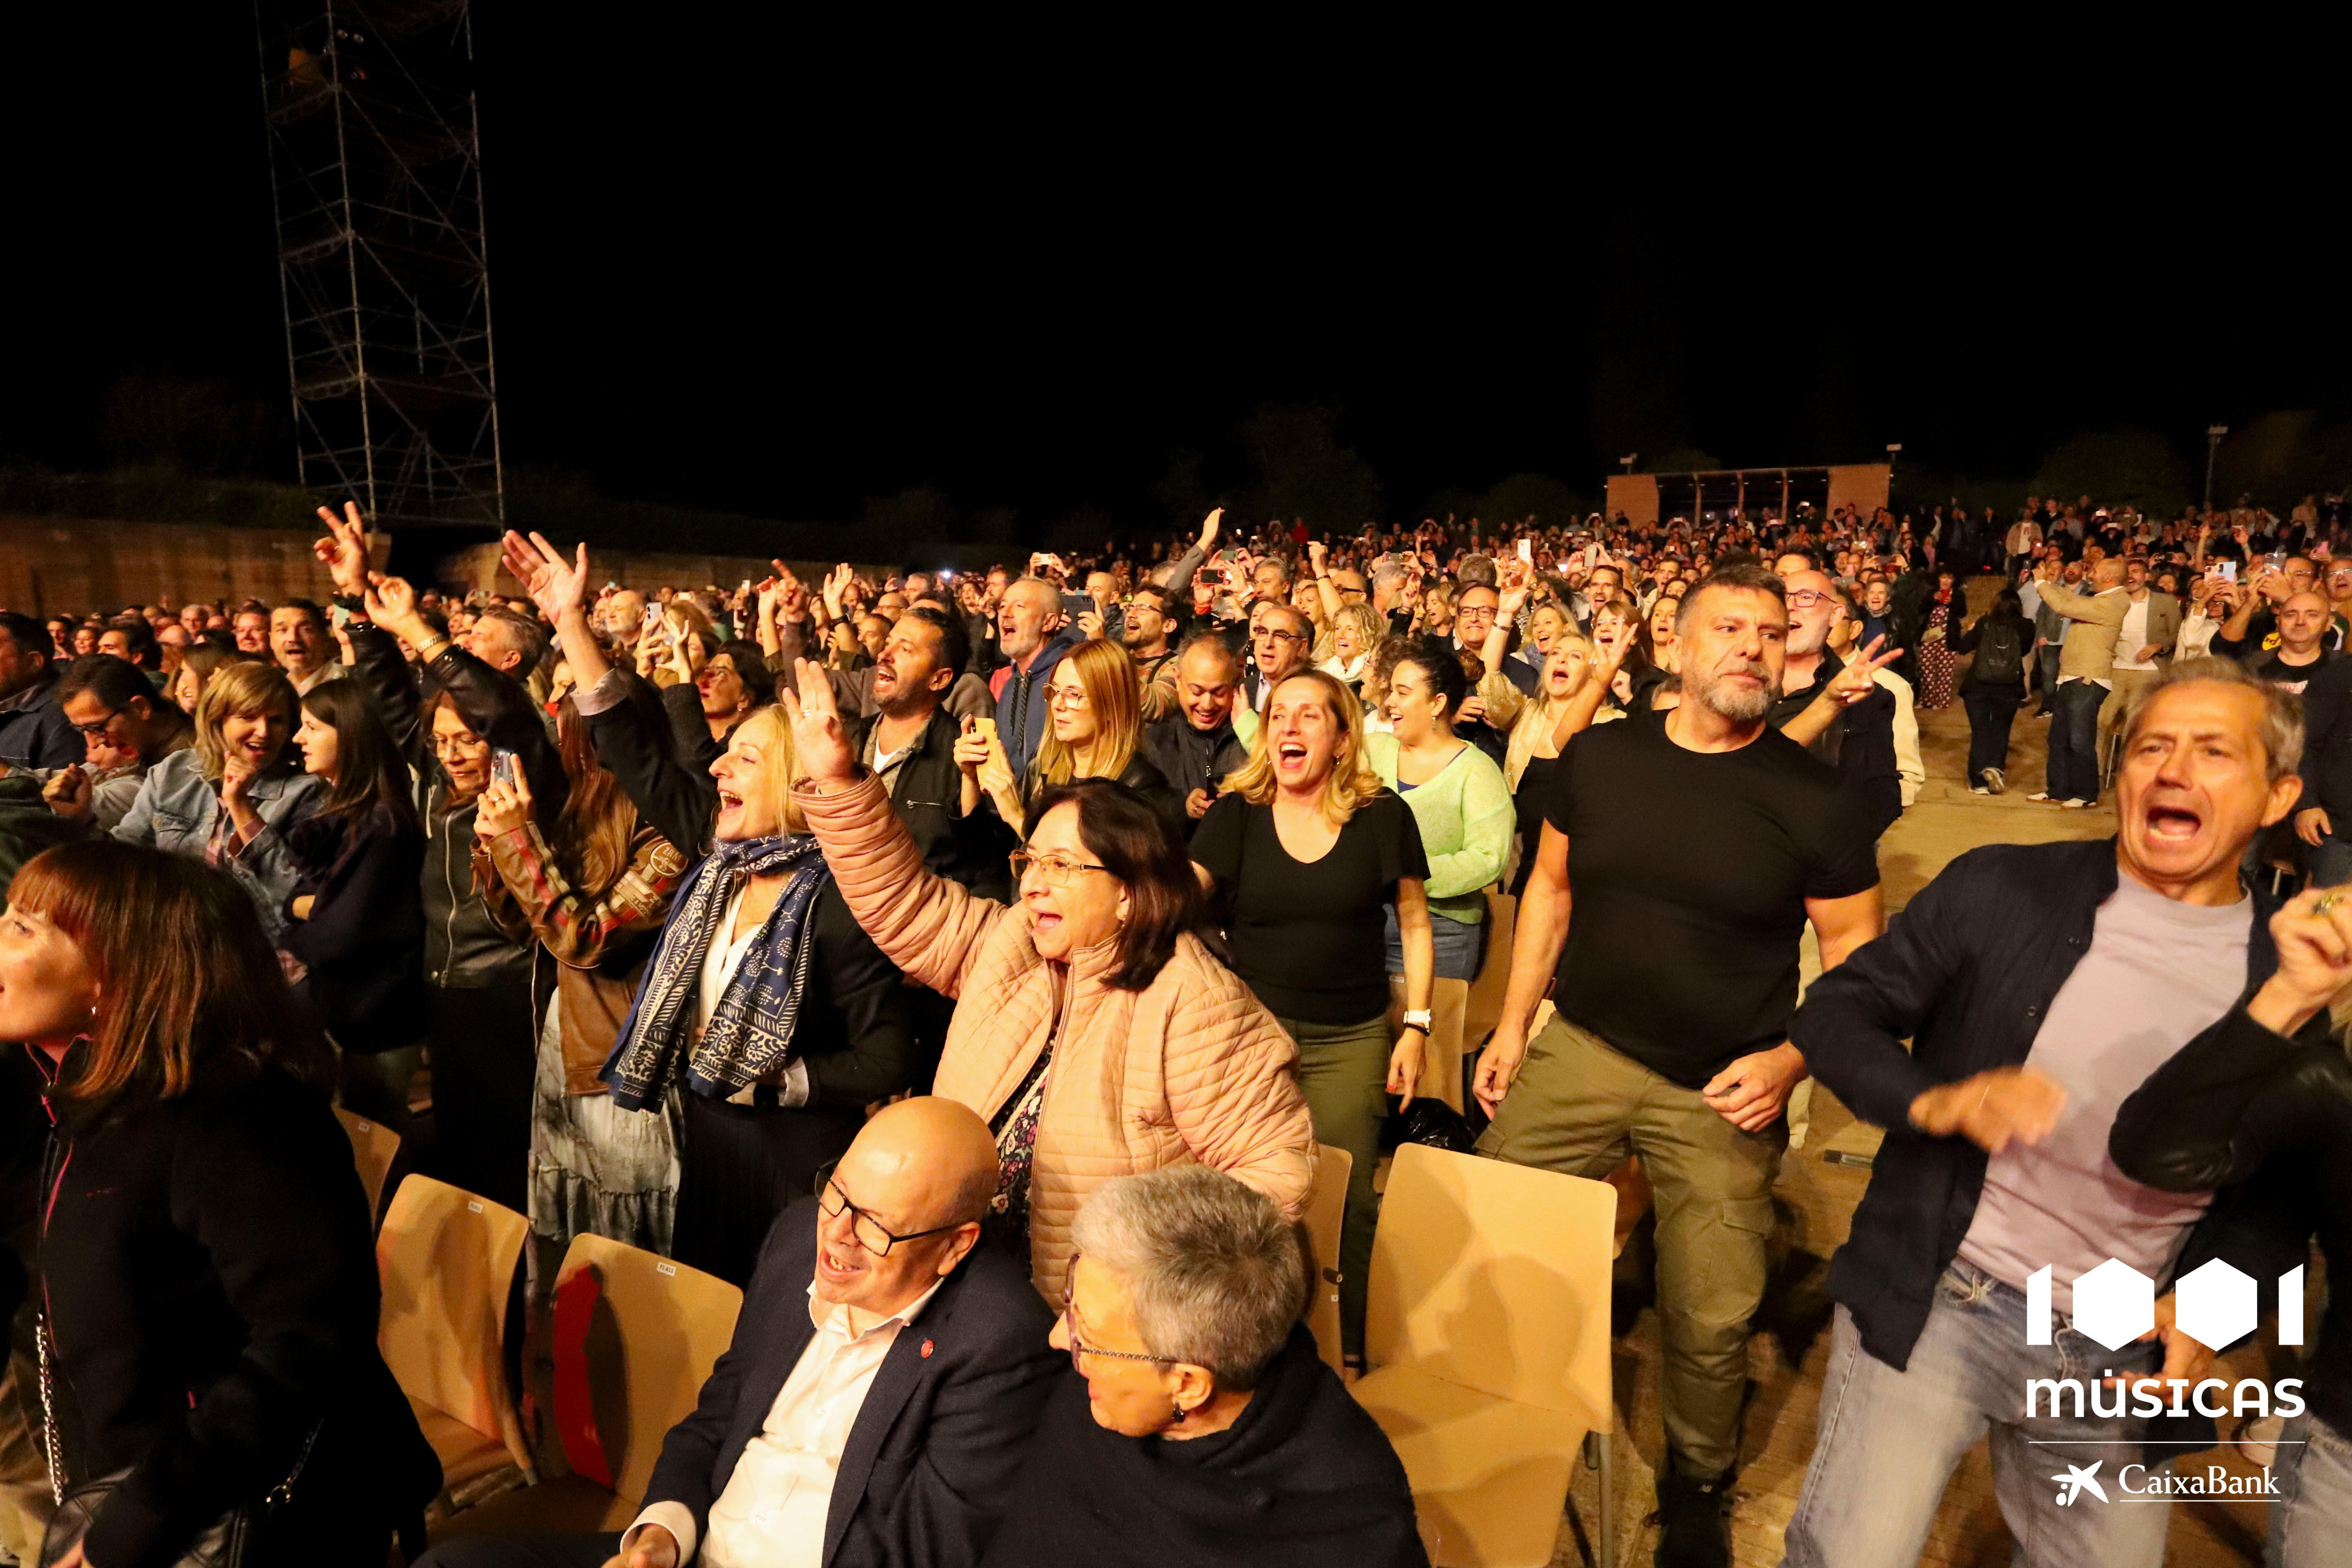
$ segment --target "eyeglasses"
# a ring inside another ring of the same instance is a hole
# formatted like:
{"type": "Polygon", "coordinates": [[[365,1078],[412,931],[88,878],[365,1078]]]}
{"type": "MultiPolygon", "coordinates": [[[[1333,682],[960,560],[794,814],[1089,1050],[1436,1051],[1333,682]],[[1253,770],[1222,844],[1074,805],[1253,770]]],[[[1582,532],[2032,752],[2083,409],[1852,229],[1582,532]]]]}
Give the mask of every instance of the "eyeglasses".
{"type": "Polygon", "coordinates": [[[1074,1283],[1079,1255],[1073,1253],[1066,1274],[1065,1295],[1062,1315],[1073,1365],[1084,1375],[1080,1356],[1087,1355],[1146,1363],[1161,1366],[1176,1365],[1174,1359],[1144,1353],[1112,1351],[1085,1344],[1078,1334],[1075,1310],[1074,1283]]]}
{"type": "Polygon", "coordinates": [[[1286,630],[1261,627],[1255,635],[1259,639],[1276,642],[1288,641],[1293,642],[1308,640],[1300,634],[1286,630]]]}
{"type": "Polygon", "coordinates": [[[126,711],[121,708],[109,710],[101,719],[89,722],[76,722],[72,727],[82,735],[89,737],[104,737],[113,720],[126,711]]]}
{"type": "Polygon", "coordinates": [[[1084,871],[1108,871],[1108,868],[1094,863],[1081,862],[1068,857],[1053,853],[1040,855],[1022,850],[1013,852],[1010,857],[1011,869],[1017,882],[1024,879],[1028,869],[1034,868],[1049,886],[1064,889],[1071,886],[1077,874],[1084,871]]]}
{"type": "Polygon", "coordinates": [[[1087,706],[1087,695],[1082,688],[1074,686],[1049,686],[1046,694],[1049,706],[1056,708],[1066,707],[1082,709],[1087,706]]]}
{"type": "Polygon", "coordinates": [[[958,1229],[963,1221],[907,1234],[893,1234],[874,1216],[856,1207],[829,1176],[819,1194],[820,1209],[828,1217],[836,1217],[846,1211],[851,1216],[851,1233],[860,1247],[877,1258],[887,1257],[894,1245],[958,1229]]]}
{"type": "Polygon", "coordinates": [[[1787,592],[1786,602],[1789,606],[1796,608],[1809,608],[1814,605],[1829,602],[1831,595],[1821,591],[1810,589],[1800,589],[1787,592]]]}

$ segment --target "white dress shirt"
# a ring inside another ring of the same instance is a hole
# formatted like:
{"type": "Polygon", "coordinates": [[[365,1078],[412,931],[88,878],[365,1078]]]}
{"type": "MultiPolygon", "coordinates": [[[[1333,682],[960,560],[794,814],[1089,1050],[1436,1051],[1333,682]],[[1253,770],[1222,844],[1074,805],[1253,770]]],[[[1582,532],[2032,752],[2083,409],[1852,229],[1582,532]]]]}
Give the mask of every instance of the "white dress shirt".
{"type": "Polygon", "coordinates": [[[919,1318],[937,1293],[936,1284],[904,1310],[887,1318],[818,1300],[812,1280],[807,1305],[815,1331],[773,1402],[760,1432],[749,1441],[709,1514],[708,1531],[698,1535],[690,1509],[673,1500],[646,1507],[622,1540],[625,1551],[646,1524],[660,1524],[677,1538],[681,1564],[695,1562],[698,1546],[707,1568],[820,1568],[832,1492],[843,1452],[871,1385],[899,1331],[919,1318]]]}
{"type": "Polygon", "coordinates": [[[2127,610],[2119,630],[2113,666],[2118,669],[2152,673],[2158,668],[2153,659],[2142,660],[2137,658],[2139,649],[2147,645],[2148,600],[2144,596],[2135,600],[2127,610]]]}

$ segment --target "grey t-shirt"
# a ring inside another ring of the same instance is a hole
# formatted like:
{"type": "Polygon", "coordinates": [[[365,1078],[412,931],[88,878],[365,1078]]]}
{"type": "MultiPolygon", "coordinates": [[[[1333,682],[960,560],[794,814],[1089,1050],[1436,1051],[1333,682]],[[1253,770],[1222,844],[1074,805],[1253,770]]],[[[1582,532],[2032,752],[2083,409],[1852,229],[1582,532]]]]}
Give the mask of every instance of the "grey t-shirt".
{"type": "Polygon", "coordinates": [[[2027,1062],[2066,1086],[2068,1100],[2053,1135],[2037,1146],[2012,1145],[1990,1160],[1982,1194],[1959,1257],[2017,1289],[2044,1265],[2053,1266],[2053,1306],[2070,1316],[2073,1280],[2112,1257],[2158,1280],[2167,1273],[2186,1233],[2210,1205],[2210,1193],[2167,1194],[2132,1181],[2118,1171],[2107,1153],[2109,1133],[2120,1104],[2159,1066],[2233,1006],[2243,989],[2254,906],[2250,897],[2219,909],[2171,900],[2126,877],[2096,915],[2092,943],[2053,1000],[2027,1062]]]}

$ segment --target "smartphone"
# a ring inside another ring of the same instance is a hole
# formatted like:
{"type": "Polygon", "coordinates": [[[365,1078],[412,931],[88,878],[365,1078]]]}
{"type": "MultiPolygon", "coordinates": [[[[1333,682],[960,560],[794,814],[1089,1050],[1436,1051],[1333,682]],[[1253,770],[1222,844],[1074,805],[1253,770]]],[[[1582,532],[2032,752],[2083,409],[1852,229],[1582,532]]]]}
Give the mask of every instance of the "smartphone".
{"type": "Polygon", "coordinates": [[[1531,565],[1533,561],[1532,542],[1525,537],[1517,541],[1517,556],[1522,563],[1531,565]]]}
{"type": "Polygon", "coordinates": [[[1060,596],[1062,608],[1065,616],[1073,619],[1081,615],[1093,612],[1097,608],[1094,599],[1088,594],[1065,592],[1060,596]]]}
{"type": "Polygon", "coordinates": [[[2224,581],[2234,584],[2237,580],[2238,563],[2233,559],[2224,559],[2217,561],[2214,564],[2215,573],[2224,581]]]}
{"type": "Polygon", "coordinates": [[[493,782],[506,784],[509,789],[515,786],[519,774],[518,753],[503,748],[494,748],[492,752],[491,778],[493,782]]]}

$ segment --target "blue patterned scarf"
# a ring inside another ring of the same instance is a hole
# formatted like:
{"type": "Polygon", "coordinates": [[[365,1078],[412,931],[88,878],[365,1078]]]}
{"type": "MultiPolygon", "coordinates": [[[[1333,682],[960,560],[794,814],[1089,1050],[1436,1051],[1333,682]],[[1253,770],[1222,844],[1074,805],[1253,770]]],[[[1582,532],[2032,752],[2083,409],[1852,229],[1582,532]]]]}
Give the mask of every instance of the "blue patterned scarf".
{"type": "Polygon", "coordinates": [[[632,1110],[656,1108],[682,1069],[689,1090],[716,1100],[730,1096],[786,1065],[814,943],[811,941],[814,904],[832,878],[830,868],[814,837],[803,834],[722,843],[697,868],[676,902],[602,1074],[616,1103],[632,1110]],[[730,978],[698,1043],[691,1038],[702,971],[733,893],[746,878],[781,873],[791,879],[730,978]]]}

